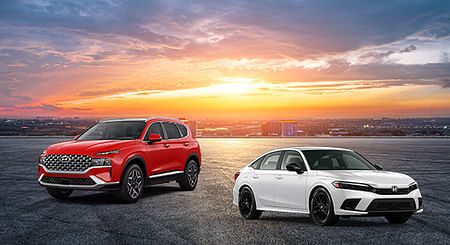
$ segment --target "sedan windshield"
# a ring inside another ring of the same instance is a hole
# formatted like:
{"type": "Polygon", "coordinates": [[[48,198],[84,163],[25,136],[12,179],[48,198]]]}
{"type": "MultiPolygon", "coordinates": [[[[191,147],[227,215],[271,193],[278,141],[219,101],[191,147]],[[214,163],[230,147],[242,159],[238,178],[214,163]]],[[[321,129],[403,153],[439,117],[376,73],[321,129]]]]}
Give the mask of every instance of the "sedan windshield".
{"type": "Polygon", "coordinates": [[[350,151],[330,150],[305,150],[303,152],[309,165],[312,170],[375,170],[376,168],[368,161],[356,153],[350,151]]]}
{"type": "Polygon", "coordinates": [[[146,125],[145,121],[124,121],[122,122],[108,122],[100,123],[92,127],[80,136],[77,140],[131,140],[138,139],[141,135],[146,125]]]}

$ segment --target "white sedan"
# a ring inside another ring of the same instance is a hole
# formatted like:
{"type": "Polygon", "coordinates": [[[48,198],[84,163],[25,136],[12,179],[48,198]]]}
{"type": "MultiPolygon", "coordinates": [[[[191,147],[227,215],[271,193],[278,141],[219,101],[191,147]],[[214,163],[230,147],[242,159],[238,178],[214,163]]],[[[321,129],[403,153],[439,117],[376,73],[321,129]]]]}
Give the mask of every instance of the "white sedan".
{"type": "Polygon", "coordinates": [[[315,223],[321,225],[334,225],[338,220],[340,216],[385,216],[390,223],[405,223],[413,213],[422,213],[422,197],[417,184],[412,178],[404,174],[386,171],[382,171],[380,165],[371,163],[361,155],[351,150],[338,148],[318,147],[292,147],[294,148],[277,149],[264,154],[235,174],[236,181],[233,191],[233,203],[238,206],[242,216],[247,219],[258,219],[263,211],[271,211],[288,212],[309,214],[315,223]]]}

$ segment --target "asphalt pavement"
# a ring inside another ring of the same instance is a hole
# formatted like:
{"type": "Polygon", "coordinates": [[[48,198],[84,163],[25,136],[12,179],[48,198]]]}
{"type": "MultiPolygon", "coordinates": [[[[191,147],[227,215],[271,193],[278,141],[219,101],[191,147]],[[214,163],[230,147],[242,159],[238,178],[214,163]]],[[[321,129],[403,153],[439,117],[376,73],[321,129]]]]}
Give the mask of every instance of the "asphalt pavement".
{"type": "Polygon", "coordinates": [[[420,215],[414,215],[406,224],[398,225],[389,224],[383,217],[370,217],[341,219],[337,225],[332,227],[321,227],[314,224],[307,215],[265,212],[259,220],[244,220],[239,214],[238,208],[232,204],[233,177],[238,163],[227,163],[225,159],[236,159],[238,153],[225,149],[218,153],[217,149],[220,139],[200,140],[204,161],[197,188],[189,192],[181,191],[176,183],[158,185],[146,189],[143,198],[135,204],[123,204],[111,193],[101,192],[75,191],[68,200],[62,201],[51,198],[43,187],[37,183],[37,157],[46,146],[67,139],[61,138],[0,138],[0,205],[0,240],[2,244],[178,244],[434,244],[450,244],[450,230],[449,226],[450,208],[448,190],[450,182],[449,171],[450,157],[449,155],[448,140],[436,154],[442,154],[440,158],[427,163],[428,173],[424,175],[416,174],[424,199],[425,212],[420,215]]]}

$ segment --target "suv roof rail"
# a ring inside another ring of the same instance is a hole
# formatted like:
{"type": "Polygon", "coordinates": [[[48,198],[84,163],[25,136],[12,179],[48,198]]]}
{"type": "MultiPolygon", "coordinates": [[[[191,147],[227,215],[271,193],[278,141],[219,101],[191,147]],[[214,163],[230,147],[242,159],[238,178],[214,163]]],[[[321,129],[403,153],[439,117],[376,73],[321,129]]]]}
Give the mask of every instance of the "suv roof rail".
{"type": "Polygon", "coordinates": [[[147,121],[155,119],[166,119],[178,121],[182,122],[182,120],[174,118],[166,117],[150,117],[145,120],[147,121]]]}

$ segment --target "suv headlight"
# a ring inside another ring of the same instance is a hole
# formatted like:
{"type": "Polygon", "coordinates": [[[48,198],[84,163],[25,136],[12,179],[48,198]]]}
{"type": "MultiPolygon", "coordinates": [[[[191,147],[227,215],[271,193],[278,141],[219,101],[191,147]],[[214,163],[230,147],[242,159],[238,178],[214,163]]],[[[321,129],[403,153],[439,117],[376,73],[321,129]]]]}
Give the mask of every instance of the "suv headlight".
{"type": "Polygon", "coordinates": [[[347,182],[339,181],[335,181],[331,184],[335,187],[341,189],[347,189],[354,190],[367,191],[371,192],[373,189],[370,185],[362,183],[347,182]]]}
{"type": "Polygon", "coordinates": [[[103,152],[95,153],[92,155],[105,155],[114,154],[118,154],[120,153],[120,149],[115,150],[103,152]]]}
{"type": "Polygon", "coordinates": [[[92,166],[111,166],[111,159],[107,158],[92,158],[92,166]]]}

